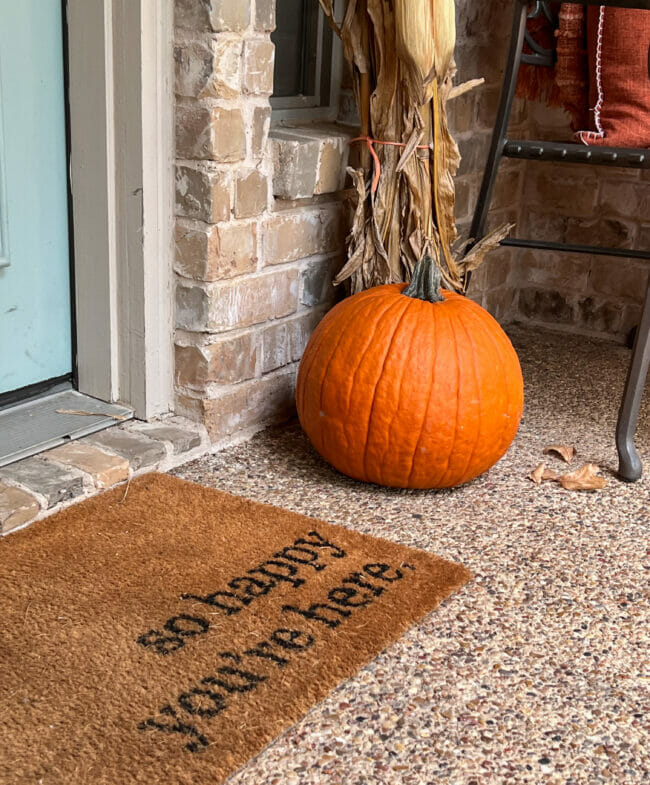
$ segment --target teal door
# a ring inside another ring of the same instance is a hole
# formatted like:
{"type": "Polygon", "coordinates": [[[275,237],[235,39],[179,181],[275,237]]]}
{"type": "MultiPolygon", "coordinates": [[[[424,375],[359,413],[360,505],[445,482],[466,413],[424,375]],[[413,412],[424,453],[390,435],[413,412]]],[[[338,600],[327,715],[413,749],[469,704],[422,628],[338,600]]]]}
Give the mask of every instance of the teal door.
{"type": "Polygon", "coordinates": [[[70,265],[69,261],[62,19],[61,0],[0,0],[0,394],[70,374],[72,369],[70,265]]]}

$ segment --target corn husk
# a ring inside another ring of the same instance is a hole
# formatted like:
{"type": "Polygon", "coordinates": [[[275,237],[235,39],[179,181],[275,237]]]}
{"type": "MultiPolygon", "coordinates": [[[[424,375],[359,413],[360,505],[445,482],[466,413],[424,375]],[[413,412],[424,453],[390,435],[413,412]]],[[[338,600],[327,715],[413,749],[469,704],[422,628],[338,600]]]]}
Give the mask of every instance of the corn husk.
{"type": "Polygon", "coordinates": [[[408,66],[413,100],[421,105],[432,99],[434,79],[444,77],[449,70],[455,46],[455,13],[454,0],[394,0],[397,41],[397,56],[408,66]]]}
{"type": "Polygon", "coordinates": [[[382,169],[376,189],[370,188],[376,173],[369,151],[362,151],[360,168],[351,171],[356,193],[356,203],[348,245],[348,260],[334,282],[348,281],[352,293],[377,285],[409,280],[417,261],[429,255],[439,267],[445,287],[461,290],[465,271],[476,268],[487,251],[498,243],[497,234],[474,246],[465,266],[463,253],[453,252],[458,238],[454,215],[454,178],[460,162],[459,150],[448,129],[446,103],[460,89],[454,86],[455,0],[348,0],[342,23],[335,21],[333,0],[319,0],[328,20],[343,43],[344,54],[352,68],[363,136],[400,143],[402,147],[376,144],[374,148],[382,169]]]}
{"type": "Polygon", "coordinates": [[[434,35],[436,55],[434,64],[436,74],[443,77],[448,73],[452,62],[456,39],[455,8],[454,0],[431,0],[432,13],[434,21],[434,35]]]}

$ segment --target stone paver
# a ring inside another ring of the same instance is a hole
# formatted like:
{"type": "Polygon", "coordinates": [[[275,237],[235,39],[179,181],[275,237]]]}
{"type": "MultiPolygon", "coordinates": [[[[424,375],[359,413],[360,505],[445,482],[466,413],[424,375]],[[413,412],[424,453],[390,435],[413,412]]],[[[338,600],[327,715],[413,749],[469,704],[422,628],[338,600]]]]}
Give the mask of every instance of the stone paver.
{"type": "Polygon", "coordinates": [[[163,444],[135,431],[114,427],[96,433],[85,439],[84,443],[92,444],[100,447],[104,447],[129,461],[131,468],[135,471],[153,466],[165,459],[167,454],[163,444]]]}
{"type": "Polygon", "coordinates": [[[21,489],[10,486],[0,482],[0,533],[4,534],[19,526],[32,520],[37,516],[40,510],[40,505],[35,497],[21,489]]]}
{"type": "Polygon", "coordinates": [[[198,432],[170,424],[139,423],[137,426],[138,432],[142,433],[151,438],[165,441],[171,443],[173,452],[176,455],[190,450],[200,446],[201,442],[201,438],[198,432]]]}
{"type": "Polygon", "coordinates": [[[44,453],[43,459],[78,468],[91,476],[97,487],[101,489],[109,487],[127,479],[129,475],[129,461],[117,455],[111,455],[96,447],[81,441],[74,441],[44,453]]]}
{"type": "Polygon", "coordinates": [[[80,501],[101,490],[128,479],[132,471],[153,471],[180,464],[185,453],[192,451],[196,456],[198,447],[208,449],[208,440],[201,435],[207,433],[195,423],[174,416],[149,423],[136,421],[114,426],[41,454],[14,463],[0,469],[0,488],[9,488],[1,500],[0,535],[32,520],[40,513],[39,502],[52,514],[63,504],[80,501]],[[25,490],[36,495],[35,499],[25,490]],[[12,483],[22,487],[16,489],[12,483]]]}
{"type": "Polygon", "coordinates": [[[84,490],[83,477],[78,473],[58,464],[45,460],[38,455],[1,468],[0,473],[0,480],[4,477],[25,486],[30,490],[44,497],[49,508],[82,494],[84,490]]]}

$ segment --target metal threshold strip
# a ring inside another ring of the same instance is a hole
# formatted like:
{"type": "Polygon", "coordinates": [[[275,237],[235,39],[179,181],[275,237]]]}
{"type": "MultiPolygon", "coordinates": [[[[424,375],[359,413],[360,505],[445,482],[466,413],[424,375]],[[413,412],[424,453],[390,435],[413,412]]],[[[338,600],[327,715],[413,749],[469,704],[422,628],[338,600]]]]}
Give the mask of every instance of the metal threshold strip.
{"type": "Polygon", "coordinates": [[[133,411],[125,406],[103,402],[73,390],[69,384],[64,384],[47,394],[19,403],[0,408],[0,467],[106,428],[133,417],[133,411]]]}

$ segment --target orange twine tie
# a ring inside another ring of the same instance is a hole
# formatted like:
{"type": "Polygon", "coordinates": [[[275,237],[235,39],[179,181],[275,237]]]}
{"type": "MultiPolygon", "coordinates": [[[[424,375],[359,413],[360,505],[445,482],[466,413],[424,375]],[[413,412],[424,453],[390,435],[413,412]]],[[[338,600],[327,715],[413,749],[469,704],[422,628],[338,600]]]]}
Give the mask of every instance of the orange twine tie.
{"type": "MultiPolygon", "coordinates": [[[[373,160],[373,168],[374,174],[371,189],[371,195],[376,193],[381,175],[381,162],[374,148],[374,144],[402,147],[406,147],[406,143],[382,140],[375,139],[369,136],[360,136],[350,140],[350,144],[361,142],[365,142],[373,160]]],[[[418,145],[415,149],[430,149],[430,145],[418,145]]]]}

